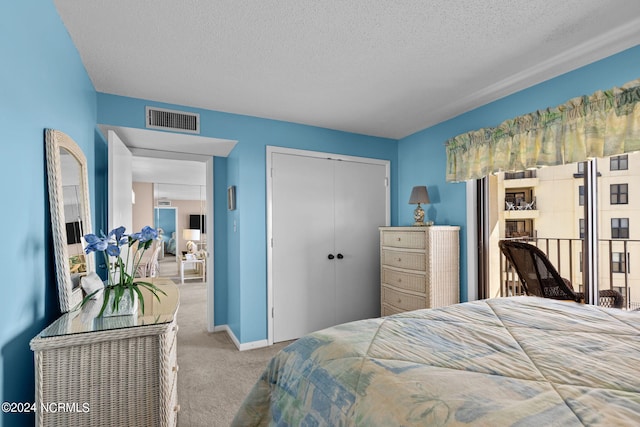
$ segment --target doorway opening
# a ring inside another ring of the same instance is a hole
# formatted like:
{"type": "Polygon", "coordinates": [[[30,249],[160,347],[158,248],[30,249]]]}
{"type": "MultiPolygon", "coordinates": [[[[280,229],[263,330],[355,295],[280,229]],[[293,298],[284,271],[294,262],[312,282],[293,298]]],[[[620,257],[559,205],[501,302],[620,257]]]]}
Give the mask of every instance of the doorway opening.
{"type": "MultiPolygon", "coordinates": [[[[228,157],[238,141],[195,135],[158,131],[100,124],[100,129],[105,136],[110,148],[114,139],[119,139],[129,152],[129,156],[146,157],[154,160],[151,169],[162,174],[162,178],[155,181],[168,183],[173,181],[169,178],[176,169],[169,167],[162,167],[162,163],[172,160],[177,161],[190,161],[205,164],[205,206],[206,226],[209,231],[206,235],[207,251],[207,257],[205,262],[206,274],[206,327],[209,332],[214,332],[214,254],[213,247],[214,235],[213,230],[214,194],[214,157],[228,157]]],[[[110,165],[124,163],[109,161],[110,165]]],[[[109,196],[109,210],[113,201],[109,196]]],[[[131,168],[125,175],[132,175],[131,168]]],[[[113,172],[109,170],[109,178],[113,172]]],[[[187,173],[188,178],[194,178],[187,173]]],[[[127,203],[131,204],[131,197],[127,203]]],[[[181,238],[177,232],[177,239],[181,238]]]]}

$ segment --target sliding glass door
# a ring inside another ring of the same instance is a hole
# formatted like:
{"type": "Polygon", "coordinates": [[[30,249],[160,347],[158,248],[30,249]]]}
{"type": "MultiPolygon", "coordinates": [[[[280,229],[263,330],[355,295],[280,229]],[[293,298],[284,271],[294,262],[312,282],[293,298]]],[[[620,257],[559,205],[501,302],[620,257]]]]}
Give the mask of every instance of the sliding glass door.
{"type": "Polygon", "coordinates": [[[502,239],[524,240],[542,249],[563,277],[571,281],[575,290],[584,291],[590,279],[601,289],[616,289],[625,296],[625,307],[632,309],[640,307],[640,152],[612,157],[592,160],[588,163],[577,163],[543,168],[515,173],[500,173],[486,177],[479,186],[482,203],[479,216],[479,227],[484,244],[481,248],[479,280],[480,285],[479,294],[488,297],[520,295],[523,291],[515,273],[507,268],[507,264],[498,247],[498,241],[502,239]],[[591,228],[591,217],[596,221],[591,228]],[[590,181],[588,174],[593,170],[590,181]]]}

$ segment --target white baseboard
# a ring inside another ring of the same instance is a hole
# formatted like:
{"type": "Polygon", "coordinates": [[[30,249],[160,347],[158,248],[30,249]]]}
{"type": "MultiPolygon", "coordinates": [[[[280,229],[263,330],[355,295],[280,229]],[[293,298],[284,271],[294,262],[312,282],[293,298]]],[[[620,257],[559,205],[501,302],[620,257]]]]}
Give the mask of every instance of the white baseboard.
{"type": "Polygon", "coordinates": [[[227,333],[238,350],[243,351],[248,350],[265,347],[269,345],[267,340],[262,340],[245,343],[240,343],[236,336],[228,325],[219,325],[214,327],[214,332],[219,332],[223,331],[227,333]]]}

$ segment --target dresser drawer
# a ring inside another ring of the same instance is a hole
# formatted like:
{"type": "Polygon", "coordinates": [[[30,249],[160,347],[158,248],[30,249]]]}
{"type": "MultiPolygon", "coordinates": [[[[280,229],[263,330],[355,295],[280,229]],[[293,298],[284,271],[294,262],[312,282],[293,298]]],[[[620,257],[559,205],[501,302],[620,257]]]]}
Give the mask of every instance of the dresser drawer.
{"type": "Polygon", "coordinates": [[[382,304],[381,315],[383,317],[401,313],[405,311],[389,305],[387,304],[382,304]]]}
{"type": "Polygon", "coordinates": [[[426,292],[426,275],[414,274],[399,271],[386,268],[382,268],[382,283],[394,286],[395,287],[403,289],[422,293],[426,292]]]}
{"type": "Polygon", "coordinates": [[[397,291],[388,287],[384,286],[382,288],[382,304],[389,304],[395,307],[406,311],[426,308],[426,298],[424,297],[418,296],[397,291]]]}
{"type": "Polygon", "coordinates": [[[418,253],[397,251],[393,250],[383,249],[381,252],[381,264],[401,268],[424,271],[426,267],[425,253],[416,252],[418,253]]]}
{"type": "Polygon", "coordinates": [[[398,247],[402,248],[419,249],[425,249],[425,238],[423,232],[397,231],[382,231],[381,234],[382,246],[398,247]]]}

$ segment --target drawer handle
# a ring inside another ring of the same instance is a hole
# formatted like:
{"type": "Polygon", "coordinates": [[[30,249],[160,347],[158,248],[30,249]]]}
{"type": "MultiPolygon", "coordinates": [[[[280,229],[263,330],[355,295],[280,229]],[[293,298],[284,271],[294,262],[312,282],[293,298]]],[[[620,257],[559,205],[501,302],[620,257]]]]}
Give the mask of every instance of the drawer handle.
{"type": "Polygon", "coordinates": [[[175,372],[178,372],[179,370],[179,365],[174,365],[176,366],[173,366],[172,370],[175,372]]]}
{"type": "Polygon", "coordinates": [[[400,236],[399,238],[398,236],[397,241],[400,242],[401,240],[400,236]]]}
{"type": "Polygon", "coordinates": [[[402,279],[400,278],[398,278],[397,282],[400,283],[402,282],[402,279]]]}
{"type": "Polygon", "coordinates": [[[398,258],[397,261],[400,262],[403,260],[400,258],[398,258]]]}
{"type": "Polygon", "coordinates": [[[180,412],[181,408],[181,407],[178,403],[174,408],[174,412],[180,412]]]}
{"type": "Polygon", "coordinates": [[[399,303],[403,302],[402,301],[399,297],[398,302],[399,303]]]}
{"type": "Polygon", "coordinates": [[[173,328],[173,331],[177,332],[179,328],[178,324],[177,326],[176,324],[173,328]]]}

